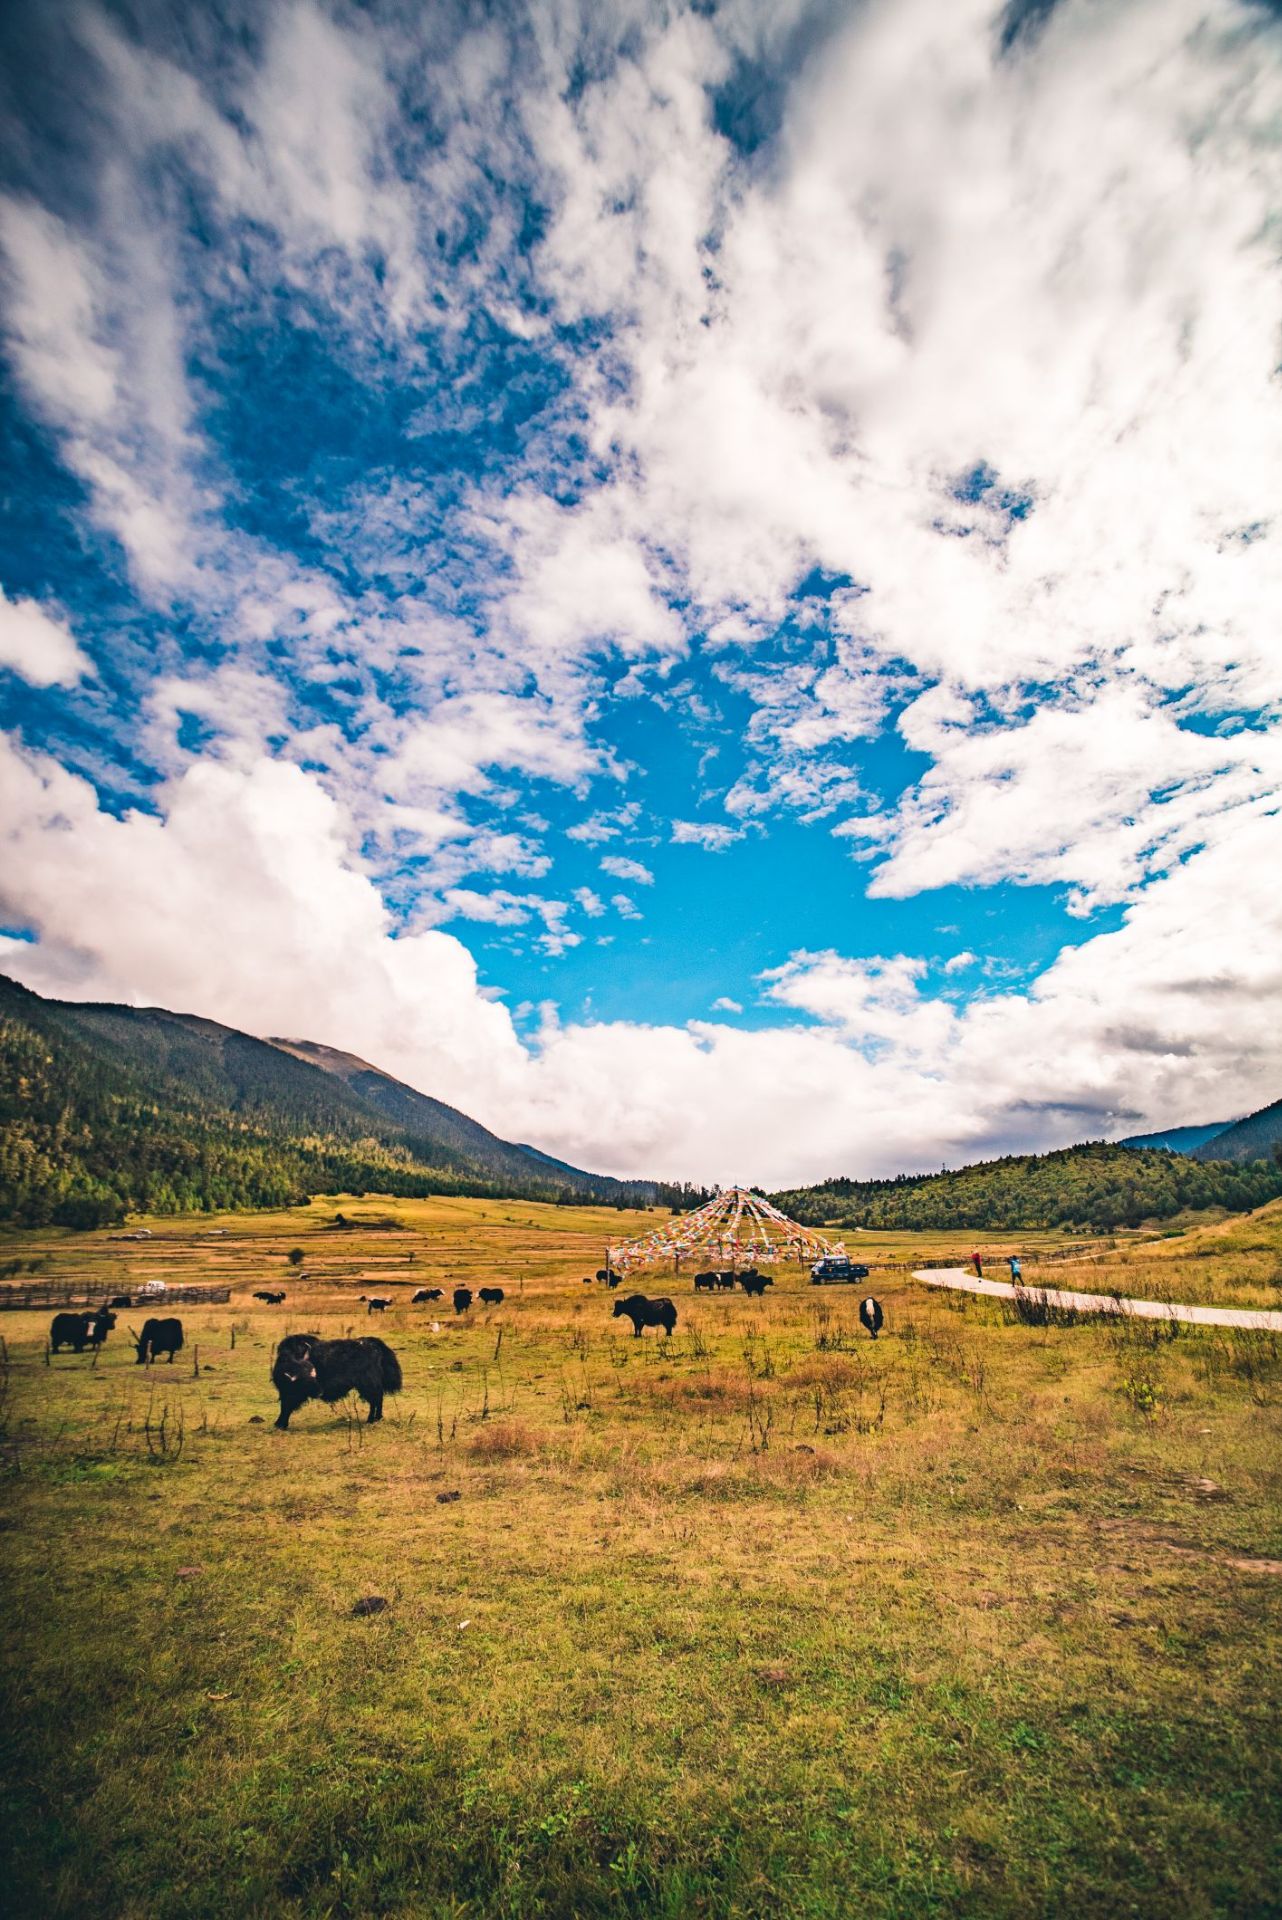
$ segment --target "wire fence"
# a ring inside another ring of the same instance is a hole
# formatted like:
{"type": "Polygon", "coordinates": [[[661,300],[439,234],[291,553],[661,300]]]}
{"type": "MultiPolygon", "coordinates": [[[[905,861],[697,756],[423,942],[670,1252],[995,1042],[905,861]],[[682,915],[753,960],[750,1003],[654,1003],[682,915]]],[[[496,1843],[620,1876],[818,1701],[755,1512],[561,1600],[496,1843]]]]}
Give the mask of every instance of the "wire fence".
{"type": "MultiPolygon", "coordinates": [[[[105,1284],[46,1283],[0,1286],[0,1311],[35,1310],[82,1307],[91,1309],[118,1297],[123,1298],[128,1289],[105,1284]]],[[[171,1286],[162,1294],[145,1294],[138,1288],[129,1293],[130,1305],[213,1305],[229,1302],[231,1286],[171,1286]]]]}

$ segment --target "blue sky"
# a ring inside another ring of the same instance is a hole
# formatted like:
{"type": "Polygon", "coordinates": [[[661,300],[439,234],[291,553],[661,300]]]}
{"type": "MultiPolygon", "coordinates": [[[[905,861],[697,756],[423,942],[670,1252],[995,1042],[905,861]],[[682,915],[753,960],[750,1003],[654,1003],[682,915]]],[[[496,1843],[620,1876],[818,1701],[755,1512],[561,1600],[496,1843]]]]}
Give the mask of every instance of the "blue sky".
{"type": "Polygon", "coordinates": [[[41,991],[162,1003],[351,1048],[507,1132],[605,1170],[782,1180],[907,1167],[1238,1111],[1277,1095],[1278,647],[1278,268],[1267,241],[1279,189],[1282,29],[1248,4],[852,5],[413,7],[260,0],[240,7],[11,6],[0,28],[0,450],[0,633],[7,966],[41,991]]]}

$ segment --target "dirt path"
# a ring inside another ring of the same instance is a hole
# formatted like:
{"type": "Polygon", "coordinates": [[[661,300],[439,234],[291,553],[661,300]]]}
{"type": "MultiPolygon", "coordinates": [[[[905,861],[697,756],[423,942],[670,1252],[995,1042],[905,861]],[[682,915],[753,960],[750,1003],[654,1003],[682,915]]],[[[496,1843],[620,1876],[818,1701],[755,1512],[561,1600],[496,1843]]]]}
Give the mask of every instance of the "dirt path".
{"type": "MultiPolygon", "coordinates": [[[[1044,1288],[1033,1282],[1024,1282],[1019,1291],[1043,1296],[1053,1306],[1089,1312],[1130,1314],[1140,1318],[1171,1319],[1198,1325],[1282,1331],[1282,1312],[1196,1306],[1044,1288]]],[[[1018,1289],[1010,1283],[978,1278],[961,1268],[914,1270],[914,1276],[927,1284],[1003,1299],[1013,1299],[1018,1289]]]]}

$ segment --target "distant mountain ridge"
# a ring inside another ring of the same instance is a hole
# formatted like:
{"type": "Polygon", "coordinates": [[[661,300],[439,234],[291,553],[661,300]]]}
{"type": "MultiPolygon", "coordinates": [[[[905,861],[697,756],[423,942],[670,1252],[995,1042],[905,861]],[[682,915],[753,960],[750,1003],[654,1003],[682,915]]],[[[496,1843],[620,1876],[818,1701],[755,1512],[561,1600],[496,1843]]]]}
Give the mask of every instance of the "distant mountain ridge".
{"type": "Polygon", "coordinates": [[[1194,1157],[1200,1160],[1211,1158],[1239,1162],[1258,1160],[1273,1156],[1282,1144],[1282,1099],[1247,1116],[1226,1128],[1205,1144],[1194,1149],[1194,1157]]]}
{"type": "Polygon", "coordinates": [[[161,1009],[47,1000],[0,974],[0,1218],[30,1224],[96,1225],[117,1221],[128,1211],[170,1212],[289,1205],[323,1192],[375,1191],[412,1195],[445,1192],[634,1204],[689,1199],[694,1189],[594,1175],[501,1139],[463,1113],[414,1090],[352,1055],[304,1041],[270,1042],[200,1017],[161,1009]]]}
{"type": "Polygon", "coordinates": [[[1159,1148],[1187,1154],[1208,1143],[1236,1124],[1233,1120],[1215,1123],[1175,1127],[1155,1132],[1129,1136],[1114,1144],[1131,1148],[1159,1148]]]}

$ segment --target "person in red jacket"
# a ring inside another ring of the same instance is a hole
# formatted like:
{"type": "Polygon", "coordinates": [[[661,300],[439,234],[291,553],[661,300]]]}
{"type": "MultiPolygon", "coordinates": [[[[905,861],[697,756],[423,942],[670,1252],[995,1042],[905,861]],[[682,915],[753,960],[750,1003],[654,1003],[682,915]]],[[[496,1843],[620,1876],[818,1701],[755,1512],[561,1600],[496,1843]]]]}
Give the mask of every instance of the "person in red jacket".
{"type": "Polygon", "coordinates": [[[976,1277],[982,1278],[982,1254],[978,1251],[974,1251],[970,1257],[974,1266],[976,1277]]]}

